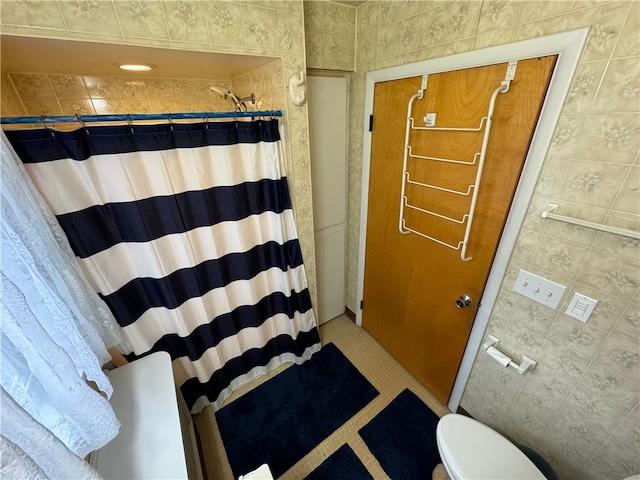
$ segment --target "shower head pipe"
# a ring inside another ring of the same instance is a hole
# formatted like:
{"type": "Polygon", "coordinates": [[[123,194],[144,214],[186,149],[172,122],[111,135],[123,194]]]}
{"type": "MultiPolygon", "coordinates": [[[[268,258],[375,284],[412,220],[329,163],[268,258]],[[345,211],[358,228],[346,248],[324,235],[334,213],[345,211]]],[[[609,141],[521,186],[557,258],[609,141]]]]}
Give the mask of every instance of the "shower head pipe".
{"type": "Polygon", "coordinates": [[[210,86],[210,90],[225,99],[230,99],[234,104],[236,111],[248,111],[247,107],[246,102],[251,102],[254,106],[256,103],[256,97],[252,92],[249,96],[243,97],[239,97],[229,90],[224,90],[214,86],[210,86]]]}

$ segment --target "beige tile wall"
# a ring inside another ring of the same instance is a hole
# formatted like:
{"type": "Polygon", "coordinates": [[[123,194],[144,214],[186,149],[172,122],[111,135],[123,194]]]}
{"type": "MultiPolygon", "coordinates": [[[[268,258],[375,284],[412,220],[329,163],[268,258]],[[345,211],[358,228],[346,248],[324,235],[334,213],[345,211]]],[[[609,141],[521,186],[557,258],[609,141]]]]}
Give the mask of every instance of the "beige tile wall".
{"type": "MultiPolygon", "coordinates": [[[[178,49],[271,56],[281,59],[280,85],[265,92],[273,98],[276,91],[285,92],[288,79],[291,75],[306,70],[302,0],[227,1],[207,0],[112,1],[108,0],[29,0],[25,1],[3,0],[0,4],[0,28],[2,33],[49,38],[68,38],[83,41],[122,43],[178,49]]],[[[289,174],[295,213],[312,299],[315,306],[316,292],[313,225],[311,199],[311,179],[309,156],[307,108],[294,106],[286,95],[279,103],[286,107],[287,145],[290,163],[289,174]]]]}
{"type": "Polygon", "coordinates": [[[267,110],[282,110],[287,107],[283,82],[283,71],[281,59],[275,61],[233,79],[207,79],[106,76],[102,77],[61,74],[39,74],[11,72],[6,75],[10,80],[8,91],[17,93],[14,100],[22,105],[27,116],[54,115],[76,115],[139,113],[209,112],[233,111],[234,105],[231,101],[209,91],[211,86],[232,91],[241,97],[246,97],[253,93],[260,108],[267,110]]]}
{"type": "Polygon", "coordinates": [[[478,356],[461,405],[477,418],[522,443],[537,449],[551,461],[561,479],[619,479],[640,471],[640,241],[542,219],[539,214],[548,202],[561,203],[563,213],[594,221],[638,230],[640,225],[640,78],[640,17],[638,1],[397,1],[370,1],[357,8],[356,71],[351,78],[347,279],[349,308],[355,311],[362,156],[362,131],[365,75],[369,71],[583,27],[591,27],[589,39],[564,109],[490,321],[488,330],[502,338],[501,347],[515,356],[526,352],[540,361],[535,371],[524,377],[504,369],[484,355],[478,356]],[[558,311],[548,309],[510,291],[520,267],[567,285],[567,295],[558,311]],[[575,290],[600,301],[589,323],[583,324],[561,313],[575,290]]]}
{"type": "Polygon", "coordinates": [[[1,95],[0,102],[0,113],[3,117],[18,116],[24,116],[26,113],[18,95],[6,71],[2,70],[0,73],[0,91],[1,95]]]}
{"type": "Polygon", "coordinates": [[[260,103],[258,105],[260,109],[269,110],[286,110],[286,93],[283,87],[284,81],[284,74],[282,62],[279,59],[262,67],[235,78],[231,79],[232,91],[242,96],[248,96],[253,92],[260,103]]]}
{"type": "Polygon", "coordinates": [[[213,85],[226,89],[232,89],[232,82],[228,79],[192,79],[147,77],[85,76],[62,74],[36,74],[16,72],[9,72],[10,77],[28,116],[53,115],[76,115],[139,113],[160,113],[183,112],[222,111],[232,110],[233,104],[210,91],[209,87],[213,85]]]}
{"type": "Polygon", "coordinates": [[[314,68],[331,70],[354,71],[355,67],[355,44],[356,10],[354,6],[325,1],[305,0],[304,5],[305,31],[305,40],[307,63],[308,68],[314,68]]]}

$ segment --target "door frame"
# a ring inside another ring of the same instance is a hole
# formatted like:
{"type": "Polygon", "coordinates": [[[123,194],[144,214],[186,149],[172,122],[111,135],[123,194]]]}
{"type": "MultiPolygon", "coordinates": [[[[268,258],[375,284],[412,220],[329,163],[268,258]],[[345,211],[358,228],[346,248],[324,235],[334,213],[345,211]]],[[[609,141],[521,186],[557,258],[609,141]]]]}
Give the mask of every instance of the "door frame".
{"type": "Polygon", "coordinates": [[[369,131],[369,118],[373,113],[374,91],[376,83],[493,64],[557,54],[558,58],[515,194],[482,297],[482,306],[478,310],[447,407],[453,412],[457,411],[477,353],[479,349],[501,284],[522,225],[559,118],[589,33],[589,27],[570,31],[424,61],[368,72],[366,78],[363,137],[362,178],[357,286],[357,301],[356,324],[362,326],[362,314],[361,301],[363,297],[366,244],[371,145],[371,135],[369,131]]]}

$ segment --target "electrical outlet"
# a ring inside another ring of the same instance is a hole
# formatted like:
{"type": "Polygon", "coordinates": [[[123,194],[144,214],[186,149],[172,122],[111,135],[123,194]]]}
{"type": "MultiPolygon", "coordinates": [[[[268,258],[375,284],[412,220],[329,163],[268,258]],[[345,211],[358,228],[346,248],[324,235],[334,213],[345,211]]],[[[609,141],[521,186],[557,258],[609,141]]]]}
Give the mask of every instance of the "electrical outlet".
{"type": "Polygon", "coordinates": [[[521,269],[513,287],[514,291],[543,305],[556,310],[567,287],[557,283],[521,269]]]}

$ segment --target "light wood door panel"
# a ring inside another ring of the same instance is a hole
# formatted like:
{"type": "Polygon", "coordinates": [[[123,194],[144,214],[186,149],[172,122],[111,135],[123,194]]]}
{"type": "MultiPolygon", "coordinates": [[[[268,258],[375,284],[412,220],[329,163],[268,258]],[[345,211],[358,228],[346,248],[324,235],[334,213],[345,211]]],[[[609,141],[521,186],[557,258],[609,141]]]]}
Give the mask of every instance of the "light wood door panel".
{"type": "MultiPolygon", "coordinates": [[[[468,262],[461,261],[460,251],[448,248],[413,233],[402,235],[398,229],[402,169],[408,99],[420,89],[421,77],[377,83],[374,94],[374,127],[372,132],[362,325],[368,331],[444,404],[448,400],[514,194],[555,63],[555,56],[520,61],[509,91],[498,95],[467,253],[474,258],[468,262]],[[462,293],[470,295],[475,303],[470,307],[458,309],[454,303],[462,293]]],[[[507,63],[496,65],[430,75],[424,98],[414,102],[412,115],[418,126],[427,112],[437,112],[437,127],[477,127],[486,114],[491,94],[504,78],[507,63]]],[[[421,131],[411,131],[410,138],[413,154],[470,161],[481,146],[482,133],[421,131]]],[[[477,167],[414,159],[409,159],[408,170],[413,180],[464,192],[474,181],[477,167]]],[[[410,185],[405,192],[410,204],[460,219],[469,210],[470,198],[410,185]]],[[[405,209],[406,226],[455,245],[463,238],[465,227],[415,210],[405,209]]]]}

